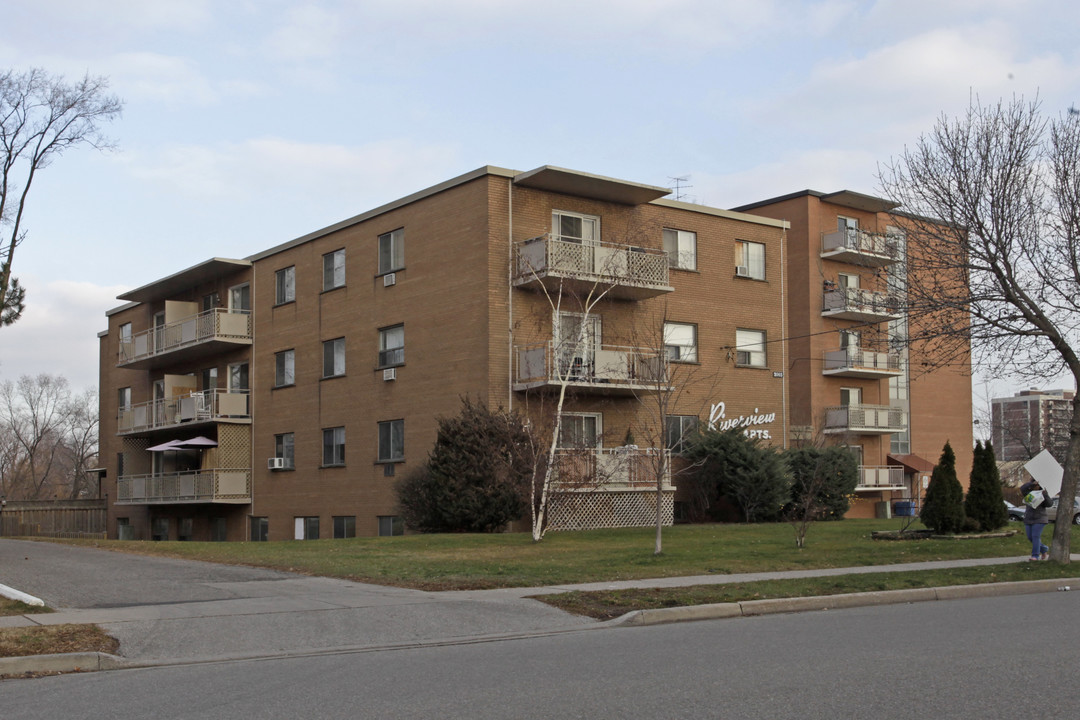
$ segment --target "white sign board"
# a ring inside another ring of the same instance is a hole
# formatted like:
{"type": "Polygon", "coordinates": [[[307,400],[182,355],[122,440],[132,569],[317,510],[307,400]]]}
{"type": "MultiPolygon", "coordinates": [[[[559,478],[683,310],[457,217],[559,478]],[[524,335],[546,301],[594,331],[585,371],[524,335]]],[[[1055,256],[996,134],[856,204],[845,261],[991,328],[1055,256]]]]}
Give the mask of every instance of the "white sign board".
{"type": "Polygon", "coordinates": [[[1024,465],[1024,469],[1046,490],[1053,496],[1059,495],[1063,474],[1063,468],[1054,458],[1048,450],[1044,450],[1024,465]]]}

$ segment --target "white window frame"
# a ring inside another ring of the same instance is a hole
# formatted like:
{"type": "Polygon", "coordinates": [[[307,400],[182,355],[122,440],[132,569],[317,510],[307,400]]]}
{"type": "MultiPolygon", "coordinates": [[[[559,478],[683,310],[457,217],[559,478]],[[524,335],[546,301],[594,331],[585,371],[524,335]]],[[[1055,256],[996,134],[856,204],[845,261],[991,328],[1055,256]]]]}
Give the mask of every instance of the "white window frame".
{"type": "Polygon", "coordinates": [[[565,449],[602,448],[603,430],[603,413],[563,412],[558,441],[560,448],[565,449]],[[593,445],[588,442],[588,426],[590,419],[592,423],[592,431],[595,436],[593,445]],[[581,438],[580,443],[576,438],[581,438]]]}
{"type": "Polygon", "coordinates": [[[736,251],[735,264],[737,268],[741,266],[745,268],[745,273],[741,276],[736,269],[736,276],[746,277],[751,279],[766,280],[766,247],[764,243],[742,240],[737,240],[735,245],[736,251]]]}
{"type": "Polygon", "coordinates": [[[323,429],[322,451],[322,467],[339,467],[345,465],[345,445],[346,439],[344,426],[338,426],[323,429]]]}
{"type": "Polygon", "coordinates": [[[295,301],[296,292],[295,281],[295,265],[279,269],[275,273],[275,305],[282,305],[295,301]]]}
{"type": "Polygon", "coordinates": [[[767,336],[765,331],[756,329],[740,328],[736,330],[736,365],[742,367],[749,367],[762,368],[767,367],[767,353],[766,348],[767,336]]]}
{"type": "Polygon", "coordinates": [[[275,353],[275,383],[274,387],[283,387],[295,384],[295,352],[292,348],[275,353]]]}
{"type": "Polygon", "coordinates": [[[243,283],[229,288],[228,301],[228,309],[231,311],[250,311],[250,283],[243,283]]]}
{"type": "Polygon", "coordinates": [[[379,351],[377,359],[377,369],[386,368],[404,365],[404,323],[379,329],[379,351]]]}
{"type": "Polygon", "coordinates": [[[698,362],[698,326],[692,323],[670,322],[665,322],[663,328],[665,353],[669,362],[698,362]],[[690,334],[690,341],[686,342],[686,333],[690,334]]]}
{"type": "Polygon", "coordinates": [[[118,408],[121,410],[130,410],[132,406],[132,402],[131,387],[123,387],[118,389],[118,408]]]}
{"type": "Polygon", "coordinates": [[[840,390],[840,402],[842,406],[856,406],[862,404],[862,387],[842,387],[840,390]]]}
{"type": "Polygon", "coordinates": [[[323,357],[322,378],[326,378],[339,377],[344,375],[346,371],[346,343],[344,337],[323,341],[323,357]]]}
{"type": "Polygon", "coordinates": [[[696,232],[669,228],[663,228],[663,248],[669,257],[669,268],[685,270],[696,270],[696,253],[697,239],[696,232]]]}
{"type": "Polygon", "coordinates": [[[323,290],[326,291],[336,289],[345,286],[346,282],[345,249],[342,248],[323,255],[323,290]]]}
{"type": "Polygon", "coordinates": [[[389,463],[404,462],[405,458],[404,441],[404,418],[378,422],[377,449],[377,463],[389,463]],[[384,455],[384,440],[389,452],[384,455]]]}
{"type": "Polygon", "coordinates": [[[695,430],[700,426],[700,418],[695,415],[668,415],[665,419],[665,447],[675,453],[682,452],[686,434],[695,430]]]}
{"type": "Polygon", "coordinates": [[[378,274],[380,275],[401,270],[405,267],[404,256],[404,228],[402,227],[378,236],[378,274]]]}
{"type": "Polygon", "coordinates": [[[559,210],[552,210],[552,231],[551,235],[553,239],[584,245],[599,245],[601,238],[600,216],[598,216],[559,210]],[[581,221],[580,231],[576,234],[564,234],[564,229],[562,218],[581,221]]]}
{"type": "Polygon", "coordinates": [[[285,469],[294,469],[295,465],[295,436],[293,432],[275,434],[275,444],[274,457],[285,459],[285,469]]]}

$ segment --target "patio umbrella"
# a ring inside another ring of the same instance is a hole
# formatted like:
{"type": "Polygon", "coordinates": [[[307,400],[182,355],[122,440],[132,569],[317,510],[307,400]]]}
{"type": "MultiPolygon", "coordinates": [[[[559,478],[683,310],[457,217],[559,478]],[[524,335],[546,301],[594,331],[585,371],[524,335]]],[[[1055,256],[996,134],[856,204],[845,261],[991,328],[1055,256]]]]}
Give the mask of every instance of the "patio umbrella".
{"type": "Polygon", "coordinates": [[[178,449],[177,444],[181,442],[177,440],[170,440],[170,441],[147,448],[148,451],[155,452],[161,452],[178,449]]]}
{"type": "Polygon", "coordinates": [[[200,435],[191,439],[175,441],[173,445],[169,449],[203,449],[209,447],[218,447],[218,442],[200,435]]]}

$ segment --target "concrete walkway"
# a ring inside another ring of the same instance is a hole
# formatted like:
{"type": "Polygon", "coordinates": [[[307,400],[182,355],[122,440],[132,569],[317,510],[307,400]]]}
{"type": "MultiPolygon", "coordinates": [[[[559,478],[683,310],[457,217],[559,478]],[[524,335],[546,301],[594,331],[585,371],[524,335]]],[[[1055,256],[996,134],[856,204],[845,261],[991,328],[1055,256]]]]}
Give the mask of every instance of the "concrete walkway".
{"type": "Polygon", "coordinates": [[[15,588],[19,578],[34,587],[17,589],[37,594],[58,612],[0,617],[0,628],[73,623],[99,625],[120,641],[121,659],[82,655],[0,659],[0,675],[44,669],[62,670],[154,665],[413,647],[573,632],[620,624],[640,624],[863,605],[1053,590],[1068,584],[1080,590],[1080,581],[1061,580],[880,593],[706,606],[639,612],[606,624],[565,613],[528,597],[581,589],[585,591],[651,587],[668,587],[880,572],[892,572],[1015,563],[1022,557],[912,563],[882,566],[698,576],[475,591],[428,592],[246,568],[120,554],[81,548],[6,540],[0,542],[0,582],[15,588]],[[59,565],[80,570],[65,579],[49,571],[59,565]],[[25,567],[9,565],[21,554],[25,567]]]}

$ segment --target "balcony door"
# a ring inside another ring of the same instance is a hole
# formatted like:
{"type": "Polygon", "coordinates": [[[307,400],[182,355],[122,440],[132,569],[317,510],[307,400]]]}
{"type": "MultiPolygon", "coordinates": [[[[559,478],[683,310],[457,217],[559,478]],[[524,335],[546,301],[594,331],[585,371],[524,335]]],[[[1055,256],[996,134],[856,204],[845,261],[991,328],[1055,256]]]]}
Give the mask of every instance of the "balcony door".
{"type": "Polygon", "coordinates": [[[600,240],[600,217],[560,211],[552,211],[552,239],[556,241],[550,252],[553,268],[561,271],[575,273],[592,273],[596,271],[596,249],[600,240]]]}
{"type": "Polygon", "coordinates": [[[558,313],[554,334],[555,342],[555,351],[559,364],[559,375],[564,378],[569,374],[570,379],[581,379],[594,376],[596,352],[599,348],[601,336],[601,317],[597,315],[584,315],[573,313],[558,313]]]}
{"type": "Polygon", "coordinates": [[[559,436],[559,446],[563,449],[583,449],[600,448],[602,440],[602,414],[596,413],[563,413],[559,436]]]}
{"type": "Polygon", "coordinates": [[[250,285],[246,283],[240,285],[234,286],[229,289],[229,301],[228,306],[230,311],[250,311],[250,285]]]}
{"type": "Polygon", "coordinates": [[[846,406],[862,405],[862,388],[841,388],[841,405],[846,406]]]}

